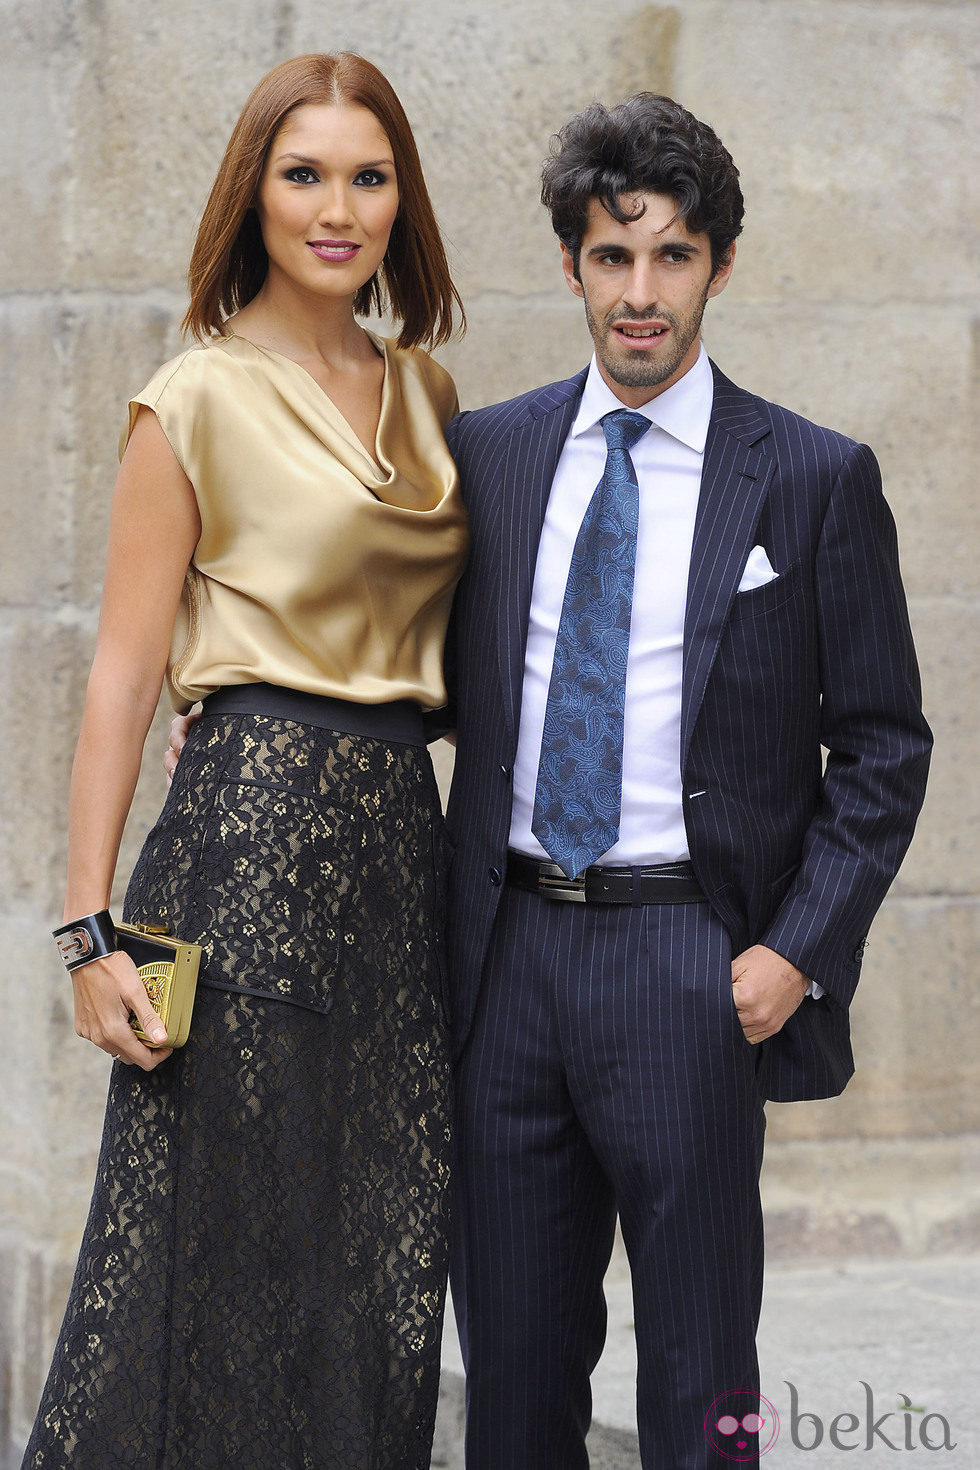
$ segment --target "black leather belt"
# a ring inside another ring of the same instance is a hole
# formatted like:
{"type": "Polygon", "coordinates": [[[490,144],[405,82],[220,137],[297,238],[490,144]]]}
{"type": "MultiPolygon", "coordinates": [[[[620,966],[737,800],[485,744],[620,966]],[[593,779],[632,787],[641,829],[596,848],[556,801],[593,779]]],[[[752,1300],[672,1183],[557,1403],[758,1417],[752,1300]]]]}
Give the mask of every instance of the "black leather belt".
{"type": "Polygon", "coordinates": [[[506,881],[514,886],[557,900],[587,903],[623,903],[628,904],[687,903],[705,900],[705,894],[698,883],[691,863],[687,861],[640,867],[613,867],[591,866],[575,879],[569,879],[557,865],[549,861],[539,860],[511,851],[508,855],[506,881]]]}

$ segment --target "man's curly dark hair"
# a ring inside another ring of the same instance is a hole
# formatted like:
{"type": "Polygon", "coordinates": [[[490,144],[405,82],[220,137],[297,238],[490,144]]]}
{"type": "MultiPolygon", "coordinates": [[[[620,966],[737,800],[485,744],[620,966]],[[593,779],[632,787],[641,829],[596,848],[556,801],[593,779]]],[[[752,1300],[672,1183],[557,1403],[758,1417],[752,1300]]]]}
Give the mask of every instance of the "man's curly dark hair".
{"type": "Polygon", "coordinates": [[[732,244],[741,231],[744,206],[736,164],[714,131],[669,97],[641,91],[611,109],[597,102],[575,116],[552,138],[550,155],[542,169],[542,201],[550,213],[555,234],[572,254],[577,276],[581,244],[587,226],[589,201],[596,197],[615,220],[625,224],[641,217],[643,209],[631,213],[623,204],[640,192],[664,194],[676,200],[678,216],[692,234],[706,233],[710,241],[713,273],[727,262],[732,244]]]}

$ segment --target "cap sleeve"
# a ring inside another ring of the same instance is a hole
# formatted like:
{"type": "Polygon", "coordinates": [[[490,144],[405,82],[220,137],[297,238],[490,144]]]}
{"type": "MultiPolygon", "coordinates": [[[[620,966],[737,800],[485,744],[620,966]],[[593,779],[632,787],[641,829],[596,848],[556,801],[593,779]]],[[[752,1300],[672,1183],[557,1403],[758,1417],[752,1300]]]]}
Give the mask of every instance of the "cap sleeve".
{"type": "Polygon", "coordinates": [[[189,420],[194,398],[194,380],[198,375],[192,369],[200,360],[202,348],[192,348],[165,364],[156,372],[144,389],[129,400],[127,422],[119,438],[118,453],[121,460],[131,437],[140,408],[146,406],[154,412],[183,470],[188,474],[187,447],[190,425],[189,420]]]}

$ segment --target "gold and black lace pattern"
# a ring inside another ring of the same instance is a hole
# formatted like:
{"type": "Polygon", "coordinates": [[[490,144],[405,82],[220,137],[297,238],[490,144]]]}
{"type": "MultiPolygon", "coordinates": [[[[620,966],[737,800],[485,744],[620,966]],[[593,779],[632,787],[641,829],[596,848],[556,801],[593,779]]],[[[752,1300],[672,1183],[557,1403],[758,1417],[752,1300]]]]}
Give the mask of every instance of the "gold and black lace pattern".
{"type": "Polygon", "coordinates": [[[149,1075],[117,1064],[113,1071],[96,1189],[61,1337],[24,1464],[34,1470],[328,1470],[419,1470],[428,1465],[437,1393],[445,1273],[449,1082],[441,949],[442,827],[427,752],[258,716],[224,716],[202,721],[191,736],[159,823],[147,839],[126,899],[128,918],[169,922],[180,935],[208,948],[188,1045],[149,1075]]]}

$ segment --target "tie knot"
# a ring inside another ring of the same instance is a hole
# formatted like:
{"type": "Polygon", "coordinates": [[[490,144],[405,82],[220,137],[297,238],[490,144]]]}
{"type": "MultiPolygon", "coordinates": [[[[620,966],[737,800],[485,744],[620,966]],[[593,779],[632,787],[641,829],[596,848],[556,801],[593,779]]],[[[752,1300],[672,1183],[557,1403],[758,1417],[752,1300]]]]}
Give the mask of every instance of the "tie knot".
{"type": "Polygon", "coordinates": [[[608,413],[601,420],[601,426],[606,440],[607,450],[622,449],[629,451],[650,426],[650,421],[645,415],[624,409],[608,413]]]}

